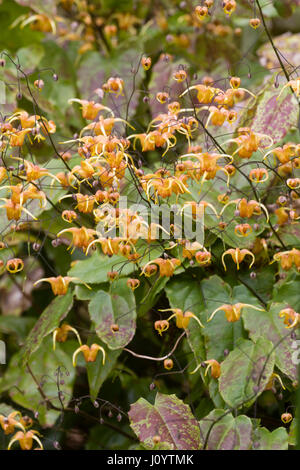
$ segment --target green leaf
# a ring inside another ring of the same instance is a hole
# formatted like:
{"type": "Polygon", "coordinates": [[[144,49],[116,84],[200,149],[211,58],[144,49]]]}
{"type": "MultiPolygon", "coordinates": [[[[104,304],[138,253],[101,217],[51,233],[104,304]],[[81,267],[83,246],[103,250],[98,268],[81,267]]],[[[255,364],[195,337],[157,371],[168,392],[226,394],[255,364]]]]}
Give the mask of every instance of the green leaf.
{"type": "Polygon", "coordinates": [[[289,430],[289,434],[288,441],[289,445],[294,446],[298,445],[297,444],[297,434],[298,422],[298,418],[294,418],[291,423],[289,430]]]}
{"type": "Polygon", "coordinates": [[[166,291],[171,307],[192,311],[202,321],[204,328],[200,330],[199,325],[191,319],[189,326],[191,342],[195,345],[195,349],[200,353],[200,359],[205,360],[202,354],[204,349],[199,349],[199,339],[203,336],[205,340],[205,348],[207,359],[223,360],[224,356],[224,349],[233,350],[236,341],[242,334],[242,326],[241,322],[229,323],[222,312],[218,313],[211,322],[206,322],[212,312],[223,304],[233,303],[232,291],[229,285],[216,275],[211,276],[209,279],[205,279],[200,282],[184,275],[182,276],[177,276],[169,282],[166,287],[166,291]]]}
{"type": "Polygon", "coordinates": [[[239,279],[244,282],[248,285],[252,292],[255,292],[266,304],[270,300],[272,291],[275,281],[275,264],[271,265],[265,266],[261,269],[256,269],[256,277],[252,278],[249,274],[249,271],[244,272],[240,272],[239,279]]]}
{"type": "MultiPolygon", "coordinates": [[[[72,390],[75,377],[75,370],[72,364],[72,353],[76,347],[76,343],[73,340],[59,346],[54,352],[52,346],[52,341],[49,336],[42,344],[39,349],[32,354],[28,363],[38,383],[42,384],[42,388],[45,394],[51,401],[54,406],[61,407],[58,396],[57,379],[56,373],[59,368],[64,382],[61,388],[65,398],[65,405],[67,405],[68,399],[72,394],[72,390]]],[[[27,370],[20,372],[19,364],[21,359],[21,351],[11,358],[7,369],[2,379],[0,379],[0,393],[8,391],[10,398],[17,404],[25,408],[39,413],[39,422],[43,425],[53,425],[60,413],[53,410],[48,410],[43,398],[38,390],[37,384],[33,379],[27,370]]]]}
{"type": "Polygon", "coordinates": [[[50,334],[60,323],[67,315],[73,304],[73,293],[70,288],[65,296],[58,296],[52,300],[52,302],[48,305],[27,337],[25,344],[21,351],[22,366],[26,365],[30,357],[40,346],[44,337],[50,334]]]}
{"type": "Polygon", "coordinates": [[[252,424],[250,419],[247,416],[241,415],[234,418],[231,413],[229,413],[221,409],[215,409],[199,422],[202,444],[206,443],[206,450],[246,450],[250,449],[251,445],[252,424]]]}
{"type": "Polygon", "coordinates": [[[129,263],[125,258],[115,255],[109,258],[102,255],[96,252],[91,256],[83,260],[76,261],[71,269],[69,270],[68,275],[73,277],[77,277],[79,279],[75,282],[79,284],[87,283],[96,284],[103,283],[108,281],[107,272],[112,271],[118,271],[122,275],[129,275],[134,269],[133,263],[129,263]]]}
{"type": "Polygon", "coordinates": [[[250,309],[244,309],[242,317],[244,322],[245,327],[249,332],[251,338],[254,342],[262,336],[271,341],[275,350],[275,365],[292,380],[297,380],[297,366],[293,363],[292,358],[293,350],[292,345],[293,341],[289,330],[285,326],[282,319],[279,318],[279,311],[287,306],[283,304],[272,303],[272,307],[269,311],[261,312],[250,309]]]}
{"type": "Polygon", "coordinates": [[[135,333],[136,325],[136,313],[135,298],[131,289],[127,286],[126,279],[120,279],[111,284],[110,292],[99,290],[89,303],[89,311],[91,320],[94,321],[96,333],[102,341],[106,343],[110,349],[117,349],[125,347],[132,339],[135,333]],[[116,323],[119,327],[119,331],[113,333],[110,326],[116,323]]]}
{"type": "Polygon", "coordinates": [[[29,331],[33,326],[37,318],[31,317],[19,317],[12,315],[5,315],[0,317],[0,332],[8,334],[13,334],[17,335],[17,337],[23,341],[26,337],[29,331]]]}
{"type": "MultiPolygon", "coordinates": [[[[220,311],[216,315],[210,322],[206,323],[203,332],[208,359],[215,359],[219,361],[222,361],[224,357],[224,351],[227,350],[231,351],[235,348],[236,342],[243,334],[243,330],[241,321],[230,323],[226,318],[224,312],[220,311]]],[[[219,277],[215,275],[206,280],[201,281],[201,287],[204,294],[206,306],[206,313],[208,319],[214,310],[224,304],[234,304],[231,287],[219,277]]]]}
{"type": "Polygon", "coordinates": [[[14,408],[13,408],[5,403],[1,402],[0,405],[0,415],[2,415],[6,417],[8,417],[9,414],[15,411],[14,408]]]}
{"type": "MultiPolygon", "coordinates": [[[[195,279],[191,279],[191,277],[184,274],[182,275],[176,276],[168,282],[165,289],[171,308],[179,308],[185,311],[191,311],[203,322],[205,318],[203,314],[204,310],[204,298],[200,283],[195,279]]],[[[204,329],[202,329],[194,319],[191,319],[188,327],[190,334],[188,339],[193,350],[196,362],[191,365],[191,370],[195,369],[196,365],[197,364],[205,359],[205,348],[203,334],[204,329]]]]}
{"type": "Polygon", "coordinates": [[[260,336],[255,343],[251,341],[243,339],[239,340],[235,349],[229,354],[221,365],[221,374],[219,380],[219,390],[225,402],[232,407],[250,406],[263,391],[269,380],[273,372],[275,360],[275,354],[272,343],[260,336]]]}
{"type": "Polygon", "coordinates": [[[162,278],[158,277],[158,278],[154,280],[151,286],[149,286],[148,282],[143,282],[139,288],[135,292],[136,300],[138,315],[141,316],[145,315],[157,301],[162,291],[169,280],[166,276],[162,278]]]}
{"type": "Polygon", "coordinates": [[[296,275],[294,279],[289,280],[285,282],[281,282],[280,285],[275,285],[274,288],[272,299],[274,302],[285,303],[285,308],[288,304],[292,308],[294,308],[298,313],[300,309],[300,298],[299,294],[300,284],[300,276],[296,275]]]}
{"type": "MultiPolygon", "coordinates": [[[[300,232],[299,223],[294,224],[290,223],[286,225],[284,225],[279,227],[278,234],[280,238],[280,239],[286,246],[290,245],[296,248],[299,248],[300,246],[299,242],[300,238],[300,232]]],[[[282,246],[279,241],[278,238],[273,235],[270,239],[271,242],[275,244],[281,248],[282,248],[282,246]]]]}
{"type": "Polygon", "coordinates": [[[254,448],[257,450],[288,450],[288,435],[286,429],[282,427],[277,428],[272,432],[263,427],[256,430],[256,435],[255,442],[257,442],[257,447],[254,448]]]}
{"type": "Polygon", "coordinates": [[[16,2],[23,6],[27,6],[39,13],[43,13],[47,15],[52,15],[56,14],[56,4],[51,0],[16,0],[16,2]]]}
{"type": "Polygon", "coordinates": [[[196,450],[200,448],[200,432],[198,424],[191,412],[190,408],[174,395],[168,395],[157,393],[154,406],[141,397],[136,403],[131,405],[129,413],[130,425],[143,444],[148,448],[154,449],[153,436],[159,436],[162,443],[167,443],[174,450],[196,450]]]}
{"type": "MultiPolygon", "coordinates": [[[[102,385],[114,368],[117,360],[123,349],[117,349],[115,350],[109,350],[106,354],[106,358],[104,366],[101,361],[97,360],[95,363],[86,363],[89,388],[92,401],[96,399],[98,395],[100,389],[102,385]]],[[[100,342],[98,337],[96,343],[104,347],[105,347],[104,343],[100,342]]],[[[92,344],[93,340],[89,340],[89,344],[92,344]]]]}
{"type": "Polygon", "coordinates": [[[17,51],[17,55],[25,73],[31,73],[39,64],[44,55],[45,52],[43,46],[40,44],[33,43],[30,46],[22,48],[17,51]]]}

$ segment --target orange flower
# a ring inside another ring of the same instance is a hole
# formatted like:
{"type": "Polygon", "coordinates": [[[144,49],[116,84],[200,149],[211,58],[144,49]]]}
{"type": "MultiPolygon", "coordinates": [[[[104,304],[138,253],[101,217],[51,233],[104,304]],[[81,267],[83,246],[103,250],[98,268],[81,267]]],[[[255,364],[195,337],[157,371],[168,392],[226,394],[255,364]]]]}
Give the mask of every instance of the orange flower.
{"type": "Polygon", "coordinates": [[[269,179],[269,175],[268,171],[264,168],[255,168],[257,169],[252,169],[249,174],[249,176],[250,180],[256,183],[263,183],[269,179]]]}
{"type": "Polygon", "coordinates": [[[46,168],[44,168],[40,167],[40,166],[28,161],[17,157],[12,157],[16,160],[20,160],[25,167],[26,176],[25,179],[29,182],[37,180],[43,177],[44,176],[50,176],[53,180],[57,180],[59,183],[59,179],[54,175],[46,168]]]}
{"type": "Polygon", "coordinates": [[[273,372],[264,390],[272,390],[274,387],[276,380],[278,381],[281,387],[285,390],[285,388],[282,381],[281,377],[278,374],[274,373],[273,372]]]}
{"type": "Polygon", "coordinates": [[[18,258],[14,258],[7,261],[6,266],[7,271],[11,273],[16,273],[22,271],[24,267],[24,263],[22,259],[18,258]]]}
{"type": "Polygon", "coordinates": [[[287,325],[286,328],[292,328],[296,326],[300,323],[300,314],[295,311],[294,309],[290,308],[285,308],[280,311],[279,316],[280,318],[284,318],[284,324],[287,325]]]}
{"type": "Polygon", "coordinates": [[[292,88],[297,97],[298,96],[300,95],[300,77],[297,78],[289,81],[283,86],[277,99],[279,99],[279,98],[284,90],[285,88],[286,90],[287,87],[292,88]]]}
{"type": "Polygon", "coordinates": [[[40,199],[41,207],[45,207],[46,201],[46,197],[43,191],[39,191],[34,185],[31,184],[24,190],[22,184],[16,184],[18,185],[2,186],[0,189],[4,189],[9,188],[11,192],[11,199],[4,198],[0,198],[0,200],[5,201],[5,203],[2,207],[1,205],[0,208],[5,208],[7,217],[10,220],[19,220],[21,216],[21,212],[23,211],[29,215],[35,220],[37,220],[23,205],[27,200],[32,199],[40,199]]]}
{"type": "Polygon", "coordinates": [[[76,218],[77,220],[77,215],[75,211],[69,210],[64,210],[62,213],[62,218],[65,222],[72,223],[76,218]]]}
{"type": "Polygon", "coordinates": [[[253,253],[246,249],[241,249],[238,248],[234,249],[229,249],[224,252],[222,256],[222,261],[224,268],[225,272],[227,268],[225,264],[224,259],[227,254],[231,255],[232,258],[234,262],[237,266],[238,271],[239,270],[239,266],[240,264],[244,259],[246,255],[250,255],[252,257],[252,261],[249,267],[249,269],[251,268],[255,261],[255,257],[253,253]]]}
{"type": "Polygon", "coordinates": [[[160,258],[156,258],[156,259],[149,262],[145,265],[142,271],[141,275],[143,274],[147,276],[149,276],[153,274],[153,272],[150,274],[147,273],[147,268],[150,264],[152,265],[157,264],[159,267],[160,273],[160,277],[171,277],[174,273],[175,270],[177,266],[180,266],[181,262],[176,258],[166,259],[160,258]]]}
{"type": "Polygon", "coordinates": [[[69,247],[68,249],[70,249],[73,244],[74,246],[72,252],[74,251],[75,247],[78,248],[82,248],[83,252],[86,252],[89,246],[94,239],[94,235],[96,232],[95,230],[87,228],[83,226],[79,228],[75,227],[68,228],[61,231],[57,234],[57,237],[61,236],[64,233],[70,232],[73,238],[72,243],[69,247]]]}
{"type": "Polygon", "coordinates": [[[150,69],[151,65],[152,62],[150,57],[143,57],[141,61],[142,66],[145,71],[146,69],[146,71],[150,69]]]}
{"type": "Polygon", "coordinates": [[[287,184],[291,189],[296,190],[294,189],[299,189],[300,185],[300,178],[291,178],[287,180],[287,184]]]}
{"type": "Polygon", "coordinates": [[[69,100],[69,103],[76,102],[81,103],[82,115],[83,118],[88,120],[92,120],[96,119],[97,116],[100,111],[104,110],[108,111],[112,114],[113,114],[111,110],[107,107],[99,103],[96,103],[93,101],[82,100],[74,98],[69,100]]]}
{"type": "Polygon", "coordinates": [[[197,5],[194,11],[196,18],[201,21],[208,16],[208,8],[205,6],[203,6],[197,5]]]}
{"type": "Polygon", "coordinates": [[[5,167],[0,166],[0,183],[5,179],[7,178],[7,171],[5,167]]]}
{"type": "Polygon", "coordinates": [[[53,333],[53,350],[57,349],[56,348],[56,341],[62,343],[66,341],[70,332],[72,332],[75,334],[80,345],[82,345],[81,339],[77,330],[69,325],[65,323],[63,323],[60,327],[56,328],[53,333]]]}
{"type": "Polygon", "coordinates": [[[281,147],[277,147],[267,152],[264,156],[263,160],[267,159],[267,157],[271,154],[273,154],[275,158],[275,162],[274,162],[276,165],[276,157],[282,165],[283,164],[289,163],[291,159],[297,155],[299,146],[293,143],[286,143],[281,147]]]}
{"type": "Polygon", "coordinates": [[[235,322],[239,320],[241,313],[241,312],[244,307],[249,308],[251,308],[260,311],[264,311],[264,309],[248,304],[240,303],[236,303],[238,304],[229,305],[231,304],[225,304],[216,309],[211,315],[208,321],[211,321],[215,315],[218,311],[224,311],[225,313],[226,319],[230,322],[235,322]]]}
{"type": "Polygon", "coordinates": [[[155,322],[154,325],[155,331],[156,329],[161,337],[162,335],[162,333],[166,331],[169,327],[169,322],[166,320],[159,320],[155,322]]]}
{"type": "Polygon", "coordinates": [[[11,413],[10,413],[7,417],[3,415],[0,415],[0,425],[6,435],[10,434],[15,431],[15,427],[19,427],[23,430],[25,430],[23,426],[19,421],[14,418],[17,416],[21,416],[21,414],[19,411],[15,411],[11,413]]]}
{"type": "Polygon", "coordinates": [[[199,85],[194,85],[185,90],[180,96],[181,97],[190,92],[191,90],[196,89],[197,91],[197,98],[199,102],[199,103],[206,104],[210,104],[212,101],[215,95],[219,93],[223,93],[222,90],[201,84],[197,84],[199,85]]]}
{"type": "Polygon", "coordinates": [[[249,23],[250,25],[253,29],[257,29],[260,25],[261,24],[261,20],[258,18],[254,18],[250,19],[249,23]]]}
{"type": "Polygon", "coordinates": [[[239,237],[245,237],[249,235],[252,231],[252,227],[248,224],[247,223],[245,224],[240,224],[236,225],[234,230],[235,234],[239,237]]]}
{"type": "Polygon", "coordinates": [[[103,357],[102,362],[103,366],[105,362],[105,351],[102,347],[97,344],[93,343],[90,347],[87,345],[83,345],[81,346],[74,352],[73,357],[73,365],[75,368],[76,364],[76,358],[79,353],[82,352],[84,356],[84,358],[87,363],[90,362],[95,362],[97,357],[98,352],[101,351],[103,357]]]}
{"type": "Polygon", "coordinates": [[[172,309],[170,308],[171,309],[167,309],[159,310],[163,312],[166,311],[170,311],[175,312],[165,321],[169,322],[174,316],[176,319],[176,326],[181,329],[186,329],[188,326],[191,318],[195,319],[199,325],[203,328],[204,327],[198,317],[193,313],[189,311],[187,311],[183,312],[181,309],[177,308],[172,309]]]}
{"type": "MultiPolygon", "coordinates": [[[[123,255],[124,253],[125,246],[127,247],[127,245],[124,246],[123,247],[123,254],[120,246],[121,242],[122,243],[123,239],[122,239],[118,237],[114,238],[100,238],[91,241],[87,248],[86,253],[87,255],[91,246],[93,246],[98,243],[102,244],[101,245],[102,250],[105,255],[111,256],[115,254],[118,254],[119,250],[120,250],[123,255]]],[[[129,255],[129,251],[132,249],[129,245],[130,250],[126,250],[125,249],[126,255],[129,255]]]]}
{"type": "Polygon", "coordinates": [[[166,370],[170,370],[173,369],[174,364],[172,359],[165,359],[164,362],[164,367],[166,370]]]}
{"type": "Polygon", "coordinates": [[[283,225],[287,223],[289,219],[289,211],[290,209],[286,207],[280,207],[275,210],[275,213],[277,217],[277,222],[279,225],[283,225]]]}
{"type": "Polygon", "coordinates": [[[285,424],[286,424],[290,423],[293,419],[293,417],[291,413],[283,413],[281,416],[281,421],[285,424]]]}
{"type": "Polygon", "coordinates": [[[122,94],[123,94],[124,82],[121,78],[117,77],[110,77],[107,82],[102,85],[102,89],[106,92],[115,94],[118,96],[122,94]]]}
{"type": "Polygon", "coordinates": [[[217,379],[220,377],[221,373],[221,368],[219,362],[214,359],[209,360],[203,361],[208,365],[205,371],[205,377],[207,374],[209,369],[211,369],[211,376],[216,379],[217,379]]]}
{"type": "Polygon", "coordinates": [[[24,144],[25,136],[33,129],[24,129],[22,130],[13,132],[10,135],[9,143],[11,147],[20,147],[24,144]]]}
{"type": "Polygon", "coordinates": [[[291,269],[294,263],[298,271],[300,270],[300,250],[294,248],[291,250],[274,254],[272,263],[276,261],[280,261],[282,269],[287,270],[291,269]]]}
{"type": "Polygon", "coordinates": [[[135,289],[139,287],[140,283],[141,282],[137,279],[128,279],[127,281],[127,285],[130,289],[134,291],[135,289]]]}
{"type": "Polygon", "coordinates": [[[173,79],[178,82],[180,83],[186,80],[187,78],[187,74],[185,70],[181,69],[178,69],[180,70],[174,72],[173,75],[173,79]]]}
{"type": "Polygon", "coordinates": [[[31,450],[33,445],[33,440],[34,440],[40,445],[39,449],[43,450],[43,446],[40,440],[37,436],[37,435],[41,435],[35,430],[31,430],[26,432],[20,431],[18,431],[13,437],[9,443],[8,448],[8,450],[10,450],[13,444],[18,441],[22,450],[31,450]]]}
{"type": "Polygon", "coordinates": [[[159,103],[163,104],[167,102],[169,98],[169,94],[166,92],[159,92],[156,94],[156,98],[159,103]]]}
{"type": "Polygon", "coordinates": [[[234,12],[236,8],[236,4],[235,0],[225,0],[223,3],[223,9],[226,15],[227,14],[229,16],[234,12]]]}
{"type": "MultiPolygon", "coordinates": [[[[76,280],[78,280],[79,279],[75,277],[71,277],[67,276],[63,277],[61,275],[57,277],[41,278],[33,284],[35,285],[39,284],[41,282],[47,282],[51,284],[52,292],[53,290],[54,295],[65,295],[67,292],[70,282],[72,282],[76,280]]],[[[91,289],[90,288],[89,286],[85,284],[87,288],[91,289]]]]}
{"type": "MultiPolygon", "coordinates": [[[[232,155],[238,154],[240,158],[245,158],[249,159],[253,154],[259,150],[263,141],[268,139],[270,143],[267,147],[263,148],[268,148],[274,143],[271,137],[267,135],[253,132],[250,128],[244,127],[246,128],[239,128],[238,131],[239,134],[237,138],[227,140],[225,143],[233,142],[237,144],[238,148],[234,151],[232,155]]],[[[239,91],[237,90],[233,90],[234,92],[239,91]]]]}
{"type": "Polygon", "coordinates": [[[227,203],[222,210],[220,214],[221,215],[228,206],[232,204],[236,204],[236,207],[239,212],[239,216],[243,218],[249,218],[253,215],[259,215],[262,213],[261,209],[263,209],[266,215],[267,220],[269,220],[269,214],[267,209],[263,204],[253,200],[248,201],[244,198],[241,199],[233,200],[227,203]]]}
{"type": "Polygon", "coordinates": [[[199,251],[195,253],[195,258],[197,262],[198,263],[202,266],[206,266],[210,264],[211,262],[211,253],[209,252],[203,251],[199,251]]]}

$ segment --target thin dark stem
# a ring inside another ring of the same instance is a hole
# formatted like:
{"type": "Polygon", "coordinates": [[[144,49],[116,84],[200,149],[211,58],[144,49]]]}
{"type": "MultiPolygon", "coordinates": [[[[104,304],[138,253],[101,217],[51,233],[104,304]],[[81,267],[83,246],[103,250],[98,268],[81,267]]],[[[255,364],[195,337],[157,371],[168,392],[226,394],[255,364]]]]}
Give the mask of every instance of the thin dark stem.
{"type": "MultiPolygon", "coordinates": [[[[28,363],[26,365],[28,371],[31,376],[37,387],[38,391],[46,404],[47,408],[55,411],[62,412],[70,412],[75,413],[74,408],[66,407],[62,409],[52,404],[50,400],[46,395],[28,363]]],[[[119,428],[113,424],[105,421],[101,422],[101,424],[117,432],[127,438],[135,442],[138,442],[138,439],[134,436],[129,434],[125,431],[119,428]]],[[[83,417],[99,424],[100,424],[99,419],[81,410],[78,410],[78,414],[83,417]]]]}

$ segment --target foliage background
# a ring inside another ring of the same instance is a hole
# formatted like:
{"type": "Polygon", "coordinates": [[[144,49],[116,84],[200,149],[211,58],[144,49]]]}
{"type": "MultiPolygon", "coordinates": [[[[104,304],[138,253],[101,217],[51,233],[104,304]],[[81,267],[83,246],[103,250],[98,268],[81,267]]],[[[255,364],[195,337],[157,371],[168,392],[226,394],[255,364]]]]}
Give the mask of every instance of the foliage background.
{"type": "MultiPolygon", "coordinates": [[[[295,445],[295,418],[290,428],[281,422],[281,414],[288,411],[295,417],[297,371],[291,360],[296,333],[286,329],[277,313],[288,306],[300,311],[299,274],[294,268],[285,273],[277,263],[269,263],[282,246],[262,216],[253,234],[244,240],[237,239],[232,224],[221,234],[215,230],[213,217],[207,217],[205,246],[213,253],[213,265],[203,268],[185,261],[173,277],[142,283],[133,294],[126,286],[126,279],[136,268],[116,255],[108,259],[97,253],[87,258],[77,250],[71,255],[64,244],[53,246],[56,234],[67,226],[50,204],[39,216],[40,224],[25,231],[12,231],[3,211],[0,216],[1,236],[8,240],[9,248],[0,252],[1,259],[7,260],[11,250],[25,261],[26,270],[16,275],[2,274],[0,280],[0,337],[7,344],[7,364],[0,367],[0,415],[16,409],[33,418],[35,430],[39,428],[45,448],[84,449],[114,449],[169,448],[170,440],[153,445],[153,435],[171,434],[174,448],[286,449],[295,445]],[[174,367],[169,373],[160,362],[137,358],[123,350],[127,343],[108,348],[105,333],[95,336],[95,327],[101,330],[105,312],[98,307],[111,295],[117,296],[116,317],[129,329],[130,349],[144,355],[159,357],[170,352],[179,334],[174,322],[161,338],[152,326],[160,317],[160,309],[172,307],[191,310],[204,322],[219,305],[241,302],[266,308],[266,312],[245,309],[239,322],[228,324],[222,312],[202,330],[191,320],[189,331],[172,356],[174,367]],[[67,321],[90,343],[95,341],[107,348],[107,360],[103,367],[100,360],[87,366],[81,357],[75,370],[72,365],[72,355],[77,346],[73,338],[52,350],[51,333],[67,315],[67,321]],[[50,287],[33,287],[35,280],[53,275],[74,276],[92,285],[91,292],[80,282],[64,296],[54,298],[50,287]],[[231,261],[225,273],[220,258],[225,249],[242,245],[255,251],[257,259],[252,271],[244,263],[239,271],[231,261]],[[194,375],[189,374],[197,364],[213,357],[223,365],[219,381],[204,373],[204,368],[194,375]],[[26,367],[27,361],[45,394],[57,409],[47,409],[44,398],[26,367]],[[276,384],[275,388],[264,391],[274,371],[282,377],[285,389],[276,384]],[[110,286],[106,274],[122,265],[121,278],[110,286]],[[257,391],[256,385],[261,357],[267,365],[257,391]],[[254,243],[256,238],[267,240],[267,252],[254,243]],[[183,431],[174,437],[171,430],[174,424],[183,431]],[[143,428],[144,418],[150,423],[150,434],[143,428]],[[32,250],[33,243],[39,243],[40,249],[32,250]]],[[[46,85],[36,99],[41,113],[56,123],[55,145],[60,153],[66,149],[60,142],[72,139],[86,123],[77,107],[68,104],[70,98],[95,99],[95,92],[110,76],[120,76],[125,82],[124,95],[118,99],[109,95],[103,101],[119,116],[128,120],[138,133],[144,132],[152,118],[165,108],[154,98],[157,92],[167,90],[174,101],[186,87],[173,83],[172,73],[185,65],[194,82],[208,75],[222,88],[228,77],[235,75],[242,77],[242,86],[258,95],[257,103],[243,101],[239,124],[272,135],[276,147],[288,142],[299,143],[299,109],[287,93],[279,104],[275,98],[279,92],[273,82],[284,84],[281,70],[262,24],[256,31],[249,26],[249,19],[260,15],[255,2],[239,1],[236,11],[228,18],[217,1],[210,19],[199,26],[192,23],[191,14],[198,2],[113,0],[66,2],[27,0],[1,0],[0,5],[0,48],[20,63],[31,87],[35,79],[42,78],[46,85]],[[45,33],[26,26],[10,26],[22,15],[42,13],[54,19],[59,26],[57,34],[45,33]],[[152,68],[147,72],[138,66],[143,54],[152,57],[152,68]],[[117,26],[117,36],[107,35],[107,25],[117,26]],[[161,54],[171,54],[173,59],[167,61],[161,54]],[[58,81],[53,80],[53,73],[58,74],[58,81]]],[[[261,1],[264,17],[289,73],[297,74],[300,52],[300,9],[297,0],[261,1]]],[[[6,57],[6,65],[0,72],[0,77],[6,84],[6,103],[0,106],[2,118],[20,108],[33,114],[33,104],[25,80],[6,57]],[[17,99],[18,87],[23,97],[17,99]]],[[[261,190],[259,197],[270,210],[272,227],[278,224],[274,211],[278,197],[287,193],[286,185],[276,176],[261,190]]],[[[36,161],[57,173],[64,165],[57,157],[49,140],[35,145],[28,152],[36,161]]],[[[289,222],[275,228],[285,247],[299,249],[299,224],[289,222]]],[[[226,191],[226,178],[204,182],[202,198],[222,209],[216,195],[226,191]]],[[[162,164],[161,149],[148,152],[135,151],[134,156],[146,169],[158,169],[162,164]]],[[[248,182],[236,175],[231,181],[232,199],[245,195],[253,198],[248,182]]],[[[178,137],[176,148],[169,151],[162,161],[165,167],[172,168],[180,154],[186,153],[186,142],[178,137]]],[[[212,127],[211,132],[221,146],[236,131],[235,126],[228,129],[212,127]]],[[[44,190],[55,206],[66,190],[54,191],[45,183],[44,190]]],[[[123,190],[134,202],[140,199],[129,178],[123,190]]],[[[164,250],[158,243],[146,253],[145,261],[159,257],[164,250]]],[[[200,131],[192,144],[203,143],[208,137],[200,131]]],[[[0,446],[7,448],[8,437],[0,434],[0,446]]],[[[193,199],[199,199],[196,184],[192,191],[193,199]]],[[[81,160],[74,152],[72,167],[81,160]]],[[[234,209],[228,209],[228,220],[234,217],[234,209]]]]}

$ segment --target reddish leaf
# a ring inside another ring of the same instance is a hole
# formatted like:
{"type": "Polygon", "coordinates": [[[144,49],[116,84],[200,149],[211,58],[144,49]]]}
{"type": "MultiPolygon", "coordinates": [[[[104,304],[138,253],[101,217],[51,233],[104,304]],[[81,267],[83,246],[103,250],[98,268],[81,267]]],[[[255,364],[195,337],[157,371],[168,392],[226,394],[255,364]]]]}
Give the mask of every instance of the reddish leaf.
{"type": "MultiPolygon", "coordinates": [[[[289,89],[285,91],[279,96],[282,87],[286,82],[285,78],[280,78],[280,85],[277,89],[274,85],[277,79],[276,76],[272,76],[258,94],[256,98],[251,99],[245,110],[235,124],[235,129],[246,126],[256,133],[266,134],[273,139],[273,145],[275,145],[283,139],[291,130],[297,128],[299,116],[299,107],[296,98],[289,89]]],[[[263,144],[265,146],[269,145],[269,139],[264,139],[263,144]]]]}
{"type": "Polygon", "coordinates": [[[200,448],[200,432],[198,424],[191,412],[190,408],[174,395],[165,395],[158,392],[154,406],[142,398],[132,405],[129,412],[129,416],[132,428],[144,445],[150,448],[154,448],[153,437],[158,435],[161,439],[161,443],[167,443],[168,447],[177,450],[196,450],[200,448]]]}

